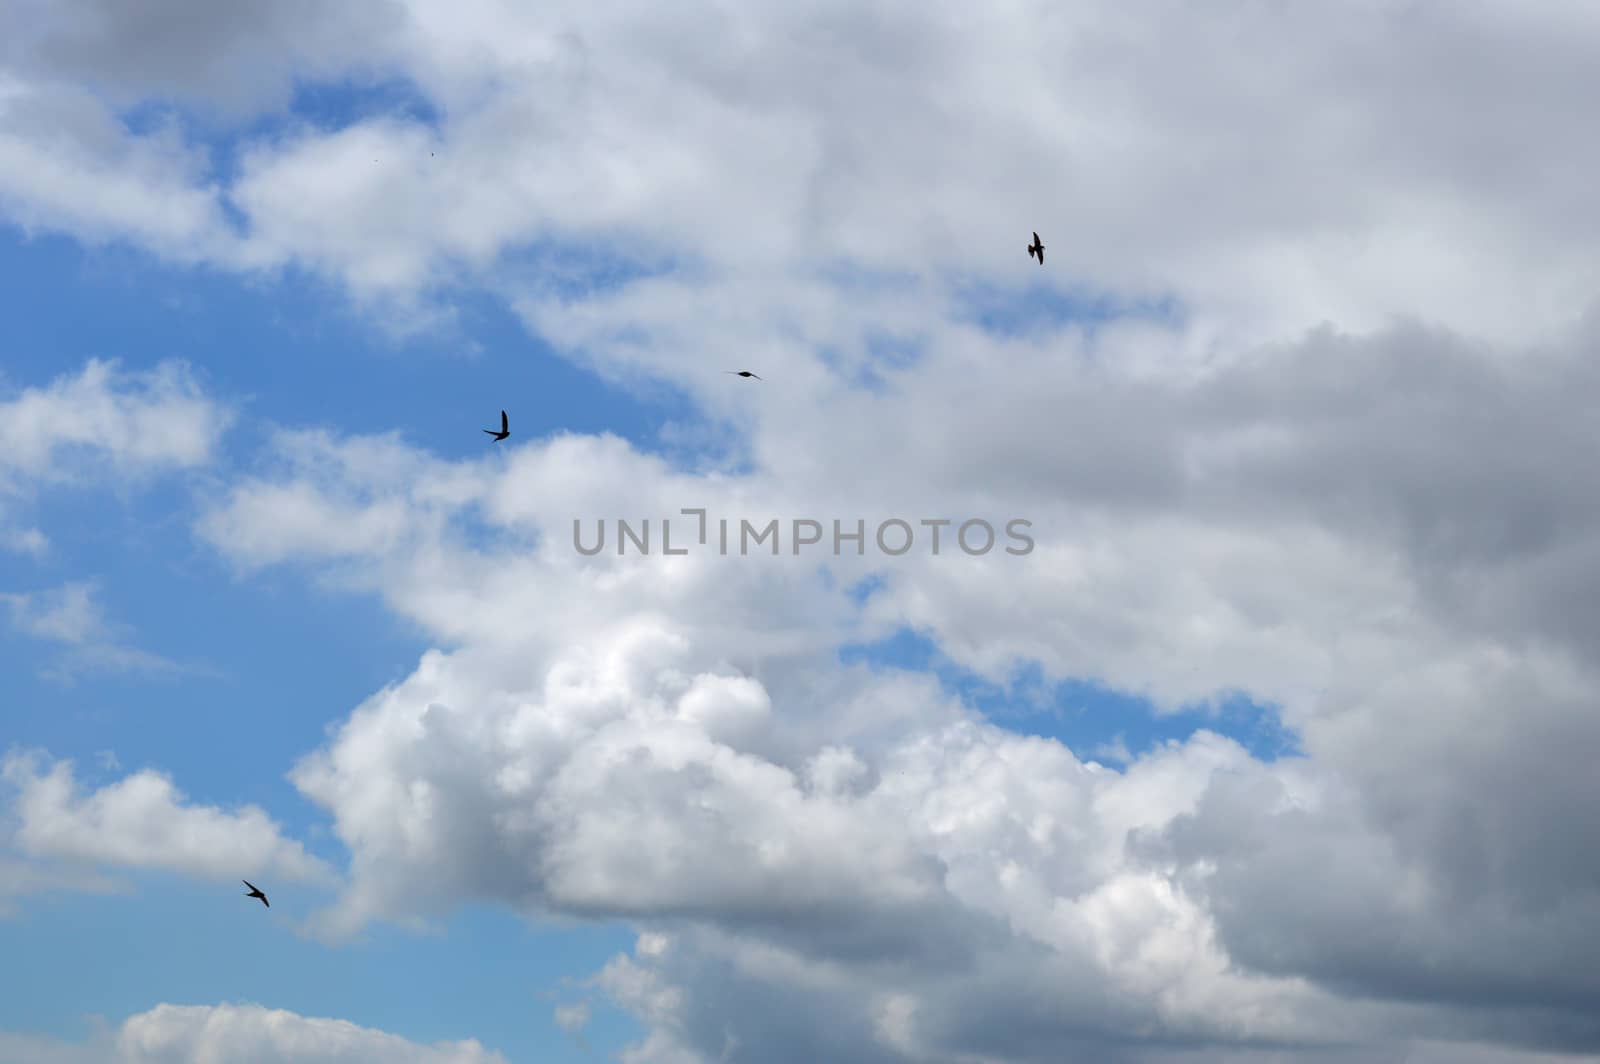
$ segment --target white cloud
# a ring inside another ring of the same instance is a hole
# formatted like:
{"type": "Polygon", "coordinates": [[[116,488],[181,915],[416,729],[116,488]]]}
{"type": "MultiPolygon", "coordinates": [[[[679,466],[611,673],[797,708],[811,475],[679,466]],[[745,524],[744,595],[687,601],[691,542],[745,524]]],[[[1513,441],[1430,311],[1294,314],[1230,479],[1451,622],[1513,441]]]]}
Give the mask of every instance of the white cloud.
{"type": "Polygon", "coordinates": [[[255,1006],[161,1006],[126,1021],[117,1039],[118,1052],[130,1064],[176,1064],[223,1059],[296,1062],[363,1062],[378,1059],[405,1064],[504,1064],[505,1058],[472,1040],[426,1047],[386,1033],[339,1020],[303,1017],[283,1010],[270,1010],[255,1006]]]}
{"type": "Polygon", "coordinates": [[[554,1011],[554,1019],[556,1023],[562,1030],[575,1034],[580,1032],[589,1024],[591,1017],[591,1009],[587,1001],[569,1005],[557,1006],[554,1011]]]}
{"type": "Polygon", "coordinates": [[[150,770],[135,772],[86,794],[80,790],[70,761],[51,761],[42,754],[11,751],[0,766],[0,778],[12,793],[8,804],[15,827],[10,844],[27,856],[94,866],[166,869],[216,880],[271,875],[283,881],[330,883],[331,871],[296,842],[284,838],[276,824],[260,809],[250,805],[233,811],[191,803],[165,776],[150,770]]]}
{"type": "Polygon", "coordinates": [[[140,137],[130,133],[87,92],[57,87],[46,89],[19,81],[0,70],[0,211],[25,230],[66,230],[89,242],[125,238],[179,261],[200,262],[226,252],[227,229],[218,189],[206,186],[204,158],[185,144],[176,125],[140,137]]]}
{"type": "Polygon", "coordinates": [[[34,637],[71,644],[82,644],[103,638],[107,631],[100,606],[95,600],[95,586],[84,581],[64,585],[49,592],[0,594],[0,599],[10,610],[12,624],[21,631],[34,637]]]}
{"type": "MultiPolygon", "coordinates": [[[[411,921],[473,896],[554,912],[697,926],[649,980],[636,971],[654,951],[607,971],[622,1003],[656,1019],[639,1060],[721,1052],[727,1034],[764,1052],[867,1061],[886,1037],[936,1061],[963,1045],[997,1060],[1050,1059],[1064,1037],[1095,1046],[1135,1029],[1198,1043],[1413,1037],[1528,1038],[1530,1018],[1463,1020],[1450,1004],[1466,993],[1492,1000],[1518,945],[1517,982],[1535,1001],[1588,992],[1570,926],[1599,927],[1584,857],[1527,826],[1553,816],[1571,839],[1588,833],[1566,813],[1596,799],[1581,751],[1592,742],[1581,663],[1558,643],[1517,651],[1426,580],[1446,559],[1437,549],[1410,555],[1409,516],[1378,499],[1336,521],[1322,499],[1202,464],[1194,513],[1173,516],[1155,496],[1092,495],[1085,515],[1023,483],[979,497],[957,480],[897,493],[903,512],[941,512],[933,487],[989,509],[1035,501],[1040,549],[1028,559],[909,558],[891,562],[859,632],[913,621],[959,659],[997,671],[1015,656],[1149,690],[1167,705],[1233,688],[1280,701],[1311,756],[1262,766],[1234,744],[1205,736],[1132,759],[1124,773],[1087,765],[1062,746],[977,725],[926,679],[839,669],[828,657],[852,625],[843,585],[868,565],[841,558],[830,586],[804,558],[579,557],[569,543],[571,514],[672,514],[691,503],[721,515],[872,513],[855,484],[799,480],[809,499],[763,471],[742,478],[674,473],[618,443],[565,438],[510,449],[504,463],[443,464],[391,441],[286,435],[277,473],[238,485],[201,524],[212,543],[246,565],[297,561],[374,594],[455,650],[427,654],[411,678],[372,697],[292,778],[330,813],[353,858],[351,888],[322,926],[344,933],[375,917],[411,921]],[[841,1022],[826,1033],[791,1031],[773,1016],[800,987],[841,1022]],[[299,512],[256,506],[254,499],[293,496],[299,512]],[[381,514],[383,535],[348,538],[381,514]],[[731,992],[758,970],[767,989],[731,992]],[[1462,921],[1498,931],[1462,939],[1462,921]]],[[[1174,454],[1217,447],[1207,389],[1173,398],[1174,454]]],[[[1584,1020],[1564,1012],[1547,1027],[1578,1045],[1593,1035],[1584,1020]]],[[[1481,571],[1488,542],[1460,558],[1481,571]]]]}
{"type": "Polygon", "coordinates": [[[81,1046],[46,1039],[0,1034],[0,1052],[13,1064],[89,1064],[203,1064],[223,1060],[250,1061],[259,1064],[362,1064],[376,1060],[406,1064],[506,1064],[506,1058],[473,1040],[424,1045],[378,1030],[335,1019],[308,1017],[284,1010],[241,1004],[191,1006],[164,1004],[129,1018],[117,1029],[81,1046]]]}
{"type": "Polygon", "coordinates": [[[125,888],[116,881],[94,872],[68,866],[19,859],[0,850],[0,918],[16,916],[18,911],[14,900],[27,895],[63,891],[98,893],[121,893],[125,888]]]}
{"type": "Polygon", "coordinates": [[[5,11],[15,30],[0,47],[0,62],[27,77],[91,86],[117,104],[128,106],[152,97],[181,100],[219,120],[247,118],[258,109],[286,103],[295,76],[337,75],[346,61],[379,50],[384,34],[404,17],[397,4],[359,2],[335,10],[304,0],[293,0],[258,10],[220,8],[177,0],[161,0],[137,18],[118,3],[93,0],[66,10],[40,0],[6,0],[5,11]]]}
{"type": "Polygon", "coordinates": [[[49,540],[38,528],[13,528],[0,530],[0,548],[21,554],[26,554],[36,558],[42,558],[49,550],[49,540]]]}
{"type": "MultiPolygon", "coordinates": [[[[736,275],[773,291],[844,260],[864,269],[966,274],[1001,284],[1017,279],[1026,234],[1036,227],[1050,246],[1052,276],[1130,296],[1175,297],[1189,310],[1199,351],[1226,356],[1212,341],[1281,337],[1328,320],[1366,331],[1397,315],[1418,315],[1505,338],[1569,322],[1600,278],[1588,246],[1598,217],[1588,190],[1587,114],[1572,102],[1594,95],[1596,22],[1572,4],[1371,6],[1352,15],[1250,3],[1229,19],[1191,8],[1136,17],[1108,0],[1064,10],[1021,2],[976,22],[956,7],[907,13],[893,4],[682,8],[669,19],[646,4],[604,13],[570,2],[533,11],[504,0],[479,0],[442,11],[419,2],[283,8],[288,14],[191,12],[171,40],[98,6],[76,16],[32,10],[29,34],[11,48],[9,214],[87,236],[117,232],[161,250],[247,269],[299,263],[365,293],[413,291],[446,279],[508,277],[502,256],[529,248],[612,246],[649,261],[686,261],[712,285],[736,275]],[[276,130],[245,142],[239,171],[226,186],[171,134],[130,134],[75,86],[92,82],[113,99],[154,93],[261,114],[282,108],[293,77],[404,78],[437,109],[436,123],[380,112],[341,128],[276,130]],[[1219,69],[1211,57],[1242,52],[1271,59],[1219,69]],[[236,235],[221,216],[224,195],[245,219],[236,235]],[[158,62],[177,49],[206,61],[158,62]],[[705,39],[737,42],[709,52],[705,39]]],[[[544,288],[510,281],[502,287],[538,299],[544,288]]],[[[555,256],[570,269],[589,255],[580,250],[555,256]]]]}
{"type": "MultiPolygon", "coordinates": [[[[793,1033],[763,1027],[781,994],[809,986],[845,1015],[881,991],[931,1005],[869,1013],[800,1051],[852,1058],[887,1033],[938,1060],[943,1047],[988,1041],[991,1059],[1033,1059],[1025,1043],[1005,1040],[1041,1002],[950,1006],[946,997],[1043,978],[1060,989],[1050,1006],[1085,1039],[1155,1024],[1173,1037],[1245,1041],[1453,1031],[1449,1006],[1361,1005],[1340,999],[1351,979],[1422,979],[1418,959],[1442,950],[1470,986],[1490,988],[1513,941],[1534,949],[1517,967],[1530,995],[1563,995],[1585,982],[1575,958],[1517,898],[1534,884],[1587,927],[1581,864],[1516,826],[1544,803],[1576,809],[1593,796],[1577,757],[1591,726],[1556,699],[1579,681],[1560,650],[1515,666],[1458,612],[1417,593],[1411,562],[1371,566],[1370,532],[1323,522],[1322,537],[1270,556],[1295,580],[1257,579],[1247,558],[1274,550],[1275,525],[1230,526],[1213,510],[1185,522],[1137,517],[1061,519],[1039,548],[1082,563],[912,559],[885,566],[890,580],[870,611],[926,625],[960,659],[999,641],[1062,670],[1086,669],[1133,683],[1153,637],[1174,640],[1154,691],[1171,703],[1233,685],[1282,699],[1315,757],[1262,767],[1230,743],[1203,738],[1133,759],[1125,772],[1093,770],[1057,744],[975,727],[926,683],[831,670],[820,659],[850,628],[842,593],[813,581],[814,565],[780,558],[592,558],[578,562],[566,514],[674,514],[684,501],[724,514],[791,511],[766,479],[683,478],[621,448],[566,440],[514,449],[505,466],[440,464],[396,445],[289,436],[292,459],[272,481],[242,484],[204,526],[225,553],[231,530],[251,530],[235,556],[256,563],[298,559],[375,593],[461,650],[429,654],[412,678],[373,697],[293,779],[332,814],[354,857],[352,887],[325,927],[348,931],[370,917],[413,918],[472,895],[574,914],[693,921],[723,936],[689,950],[679,990],[623,1000],[677,1003],[658,1045],[715,1056],[726,1023],[743,1045],[777,1046],[793,1033]],[[1406,808],[1472,810],[1500,876],[1484,901],[1470,902],[1452,884],[1463,856],[1446,819],[1396,815],[1406,808]],[[240,521],[237,506],[286,486],[340,520],[281,535],[265,506],[240,521]],[[765,966],[775,997],[725,1001],[725,966],[747,972],[753,957],[765,966]],[[1507,666],[1522,671],[1524,734],[1496,726],[1507,666]],[[891,956],[969,974],[935,982],[873,970],[891,956]],[[388,515],[390,534],[353,548],[341,536],[373,509],[388,515]],[[1441,744],[1433,707],[1473,723],[1457,742],[1441,744]],[[1463,917],[1502,927],[1501,944],[1455,936],[1463,917]],[[1115,574],[1123,589],[1051,585],[1097,569],[1115,574]],[[1504,798],[1533,770],[1547,787],[1532,806],[1504,798]],[[802,641],[773,638],[799,613],[814,619],[802,641]],[[1293,848],[1302,837],[1340,865],[1321,868],[1293,848]],[[1367,874],[1328,892],[1299,881],[1340,883],[1339,866],[1367,874]],[[1054,613],[1061,639],[1029,632],[1054,613]],[[1386,934],[1353,934],[1382,913],[1386,934]],[[1396,686],[1369,707],[1376,676],[1396,686]],[[1440,687],[1465,668],[1483,680],[1440,687]],[[1397,740],[1415,750],[1373,760],[1397,740]],[[1485,793],[1483,770],[1505,781],[1485,793]]],[[[818,512],[854,512],[849,496],[835,494],[818,512]]],[[[1481,1037],[1520,1038],[1513,1027],[1479,1024],[1481,1037]]]]}
{"type": "Polygon", "coordinates": [[[30,387],[0,402],[0,491],[27,483],[132,477],[158,471],[193,468],[211,461],[219,437],[232,424],[232,413],[204,395],[191,370],[182,363],[166,362],[148,371],[125,371],[116,363],[91,359],[77,375],[59,377],[46,387],[30,387]]]}

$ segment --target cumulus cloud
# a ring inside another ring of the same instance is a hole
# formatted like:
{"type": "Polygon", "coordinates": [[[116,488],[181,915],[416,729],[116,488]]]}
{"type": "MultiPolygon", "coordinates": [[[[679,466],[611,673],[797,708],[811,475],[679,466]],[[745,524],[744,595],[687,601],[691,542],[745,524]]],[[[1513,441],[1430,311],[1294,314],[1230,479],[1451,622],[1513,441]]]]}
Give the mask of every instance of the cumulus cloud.
{"type": "Polygon", "coordinates": [[[15,822],[9,844],[26,856],[93,866],[166,869],[212,879],[232,879],[244,875],[271,873],[283,881],[329,883],[332,873],[321,861],[307,854],[300,843],[284,838],[277,824],[254,805],[231,811],[190,802],[167,777],[150,770],[139,771],[85,794],[79,787],[71,761],[53,761],[41,752],[10,751],[0,765],[0,779],[6,784],[8,819],[15,822]]]}
{"type": "MultiPolygon", "coordinates": [[[[276,473],[237,485],[202,522],[211,543],[244,565],[300,563],[373,593],[456,649],[428,654],[411,678],[375,696],[293,774],[352,851],[352,886],[322,926],[341,934],[373,918],[409,920],[474,896],[545,911],[695,927],[650,980],[624,963],[607,970],[607,985],[661,987],[618,999],[645,1016],[678,1001],[637,1059],[716,1058],[726,1041],[828,1059],[1053,1059],[1064,1039],[1109,1054],[1130,1029],[1196,1045],[1342,1042],[1359,1029],[1384,1046],[1421,1034],[1583,1047],[1598,1035],[1577,1004],[1593,991],[1580,961],[1598,928],[1587,828],[1569,812],[1595,800],[1584,753],[1595,741],[1578,642],[1516,651],[1505,628],[1434,593],[1427,578],[1446,558],[1417,548],[1403,510],[1407,486],[1369,482],[1370,509],[1325,510],[1320,491],[1297,497],[1255,479],[1251,451],[1221,444],[1235,422],[1209,415],[1212,381],[1167,396],[1174,453],[1229,456],[1177,464],[1192,509],[1177,517],[1153,499],[1081,492],[1087,515],[1021,485],[1003,497],[1042,504],[1039,558],[914,557],[876,565],[884,580],[857,617],[844,588],[869,566],[856,559],[577,556],[566,516],[575,512],[674,514],[685,499],[719,514],[862,512],[855,486],[800,482],[809,499],[768,477],[675,474],[623,445],[561,439],[513,448],[505,465],[440,463],[391,441],[288,434],[276,473]],[[827,658],[840,639],[910,622],[931,633],[952,656],[997,673],[1018,659],[1149,691],[1169,707],[1232,688],[1280,703],[1311,755],[1263,765],[1230,741],[1204,735],[1105,770],[1058,744],[984,726],[925,678],[840,668],[827,658]],[[824,1034],[793,1029],[773,1017],[801,986],[841,1022],[824,1034]],[[1500,1009],[1465,1020],[1455,1007],[1468,1001],[1500,1009]],[[380,513],[385,533],[349,540],[380,513]],[[759,968],[771,993],[745,990],[759,968]],[[256,501],[293,496],[299,510],[256,501]]],[[[940,497],[983,500],[950,480],[897,501],[932,513],[940,497]]],[[[1170,388],[1125,385],[1143,403],[1170,388]]],[[[1315,454],[1294,466],[1311,477],[1326,463],[1315,454]]]]}
{"type": "Polygon", "coordinates": [[[284,1010],[251,1005],[184,1006],[163,1004],[127,1019],[116,1031],[107,1032],[90,1045],[73,1045],[52,1040],[0,1034],[0,1048],[14,1064],[52,1064],[70,1062],[101,1064],[198,1064],[222,1060],[322,1064],[354,1064],[380,1060],[406,1064],[506,1064],[505,1057],[474,1040],[422,1045],[386,1032],[335,1019],[308,1017],[284,1010]]]}
{"type": "Polygon", "coordinates": [[[191,370],[183,363],[165,362],[148,371],[126,371],[116,362],[94,359],[75,375],[62,375],[45,387],[30,387],[0,402],[0,492],[28,482],[70,481],[90,476],[136,477],[153,472],[194,468],[212,460],[219,437],[231,425],[232,413],[205,395],[191,370]]]}
{"type": "Polygon", "coordinates": [[[0,73],[0,213],[27,231],[66,231],[92,243],[120,238],[179,261],[197,263],[227,254],[229,233],[219,191],[205,179],[206,158],[186,143],[175,122],[143,135],[132,134],[89,94],[75,88],[43,88],[0,73]]]}
{"type": "Polygon", "coordinates": [[[139,1064],[184,1064],[191,1061],[235,1059],[325,1062],[332,1064],[380,1059],[401,1064],[504,1064],[505,1058],[473,1040],[429,1046],[418,1045],[394,1035],[339,1020],[304,1017],[290,1012],[251,1006],[161,1006],[126,1021],[116,1040],[120,1059],[139,1064]]]}

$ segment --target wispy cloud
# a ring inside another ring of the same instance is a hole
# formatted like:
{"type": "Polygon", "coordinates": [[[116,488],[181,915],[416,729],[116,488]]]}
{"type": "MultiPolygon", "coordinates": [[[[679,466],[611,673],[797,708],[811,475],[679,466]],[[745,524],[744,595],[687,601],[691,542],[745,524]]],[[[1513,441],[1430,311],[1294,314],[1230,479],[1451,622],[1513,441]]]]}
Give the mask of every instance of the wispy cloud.
{"type": "Polygon", "coordinates": [[[79,582],[42,592],[0,594],[0,602],[8,607],[12,626],[17,630],[34,637],[74,645],[82,645],[103,640],[108,633],[100,606],[96,599],[96,589],[91,583],[79,582]]]}
{"type": "Polygon", "coordinates": [[[70,684],[80,672],[93,671],[200,676],[214,676],[218,674],[207,666],[180,663],[122,643],[127,627],[107,621],[96,582],[78,580],[45,591],[0,593],[0,605],[5,607],[13,631],[32,638],[64,645],[68,649],[53,663],[41,668],[41,675],[70,684]]]}
{"type": "MultiPolygon", "coordinates": [[[[13,917],[19,912],[14,900],[27,895],[52,893],[56,891],[106,894],[127,893],[131,888],[125,883],[95,870],[54,862],[19,858],[0,849],[0,917],[13,917]]],[[[8,843],[9,839],[0,839],[0,843],[8,843]]]]}
{"type": "Polygon", "coordinates": [[[0,528],[0,548],[15,553],[28,555],[37,558],[41,558],[49,551],[49,540],[42,531],[36,528],[0,528]]]}

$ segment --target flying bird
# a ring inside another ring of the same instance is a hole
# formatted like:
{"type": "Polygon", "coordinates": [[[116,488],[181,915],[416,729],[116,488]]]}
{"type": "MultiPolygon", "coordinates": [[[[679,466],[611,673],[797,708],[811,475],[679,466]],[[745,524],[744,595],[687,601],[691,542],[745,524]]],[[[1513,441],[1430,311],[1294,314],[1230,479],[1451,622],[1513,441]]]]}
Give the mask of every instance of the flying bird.
{"type": "Polygon", "coordinates": [[[1044,258],[1044,246],[1041,242],[1036,230],[1033,234],[1033,243],[1027,249],[1031,257],[1037,257],[1039,263],[1042,267],[1044,258]]]}
{"type": "Polygon", "coordinates": [[[723,371],[726,373],[739,376],[743,378],[753,378],[759,380],[763,380],[759,376],[749,371],[741,370],[743,371],[723,371]]]}
{"type": "Polygon", "coordinates": [[[263,905],[269,908],[271,908],[266,896],[263,892],[247,881],[241,880],[245,885],[250,888],[250,892],[245,896],[251,898],[256,898],[262,901],[263,905]]]}
{"type": "Polygon", "coordinates": [[[493,437],[496,442],[501,441],[509,436],[508,418],[506,412],[502,409],[501,428],[499,432],[492,430],[481,430],[493,437]]]}

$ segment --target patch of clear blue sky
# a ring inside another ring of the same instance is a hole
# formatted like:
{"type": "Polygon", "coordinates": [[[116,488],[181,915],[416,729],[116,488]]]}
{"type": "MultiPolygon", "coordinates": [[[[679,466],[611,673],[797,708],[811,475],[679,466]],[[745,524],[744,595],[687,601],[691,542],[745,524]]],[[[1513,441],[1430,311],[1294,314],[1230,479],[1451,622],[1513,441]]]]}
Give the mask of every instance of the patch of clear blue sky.
{"type": "Polygon", "coordinates": [[[998,335],[1017,336],[1052,330],[1071,325],[1092,335],[1098,327],[1111,321],[1133,319],[1175,327],[1181,326],[1185,310],[1175,296],[1133,297],[1091,290],[1066,291],[1041,278],[1026,286],[1010,287],[970,278],[957,281],[949,289],[956,305],[955,319],[998,335]]]}
{"type": "Polygon", "coordinates": [[[299,118],[329,129],[342,128],[376,115],[387,115],[435,128],[439,126],[441,113],[412,80],[398,77],[376,77],[364,80],[350,78],[321,82],[302,81],[296,85],[290,111],[299,118]]]}
{"type": "MultiPolygon", "coordinates": [[[[1283,726],[1274,707],[1259,704],[1238,693],[1223,693],[1209,705],[1187,707],[1175,713],[1158,713],[1149,700],[1133,692],[1119,691],[1089,680],[1049,681],[1037,663],[1020,663],[1002,683],[995,683],[951,661],[928,636],[904,627],[885,639],[842,646],[838,655],[844,663],[935,673],[944,687],[984,713],[995,724],[1015,732],[1057,739],[1082,759],[1107,760],[1095,751],[1120,741],[1136,757],[1169,741],[1183,741],[1199,730],[1208,730],[1235,740],[1258,759],[1269,762],[1299,753],[1297,737],[1283,726]]],[[[870,594],[876,582],[863,582],[850,590],[858,602],[870,594]]]]}
{"type": "Polygon", "coordinates": [[[99,1014],[113,1024],[162,1002],[193,1005],[252,1003],[311,1016],[340,1018],[426,1043],[473,1038],[505,1053],[514,1064],[570,1064],[590,1060],[552,1020],[555,1006],[589,1000],[594,1014],[586,1039],[603,1057],[642,1034],[638,1023],[581,983],[633,943],[635,935],[616,927],[534,925],[501,908],[476,906],[457,911],[441,923],[441,934],[419,934],[389,926],[372,926],[355,944],[327,945],[296,934],[295,925],[327,899],[316,892],[263,882],[273,907],[246,898],[243,884],[213,884],[165,874],[139,872],[118,876],[134,888],[131,894],[104,896],[84,894],[36,895],[20,899],[21,914],[0,922],[0,956],[28,978],[9,981],[0,1002],[0,1029],[81,1041],[89,1032],[86,1017],[99,1014]]]}

